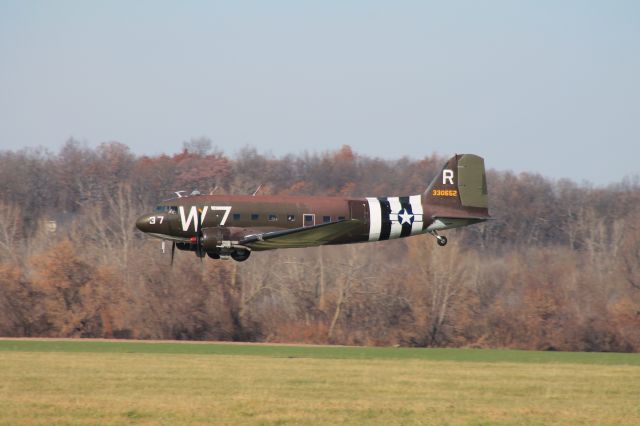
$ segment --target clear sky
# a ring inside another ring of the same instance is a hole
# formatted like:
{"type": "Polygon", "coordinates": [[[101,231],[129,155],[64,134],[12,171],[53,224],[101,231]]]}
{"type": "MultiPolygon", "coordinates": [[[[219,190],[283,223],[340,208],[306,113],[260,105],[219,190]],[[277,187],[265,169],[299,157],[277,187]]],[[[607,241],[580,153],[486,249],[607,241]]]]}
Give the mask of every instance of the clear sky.
{"type": "Polygon", "coordinates": [[[538,172],[548,177],[607,184],[640,172],[640,1],[335,1],[228,1],[54,1],[0,0],[0,150],[43,146],[55,151],[71,136],[92,146],[114,140],[128,144],[136,154],[175,153],[191,137],[207,136],[229,155],[247,144],[274,155],[331,150],[348,143],[359,153],[387,158],[470,152],[485,156],[488,168],[538,172]]]}

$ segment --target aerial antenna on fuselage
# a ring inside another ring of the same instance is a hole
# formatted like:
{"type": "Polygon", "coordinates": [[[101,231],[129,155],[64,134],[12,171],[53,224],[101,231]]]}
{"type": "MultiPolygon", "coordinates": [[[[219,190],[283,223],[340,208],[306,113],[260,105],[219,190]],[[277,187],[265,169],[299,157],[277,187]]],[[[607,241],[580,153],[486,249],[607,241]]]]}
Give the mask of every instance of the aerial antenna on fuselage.
{"type": "Polygon", "coordinates": [[[256,195],[261,188],[262,186],[262,184],[260,184],[257,189],[253,192],[252,196],[256,196],[256,195]]]}
{"type": "Polygon", "coordinates": [[[185,190],[182,190],[174,192],[178,197],[178,198],[182,198],[183,197],[182,193],[186,192],[185,190]]]}

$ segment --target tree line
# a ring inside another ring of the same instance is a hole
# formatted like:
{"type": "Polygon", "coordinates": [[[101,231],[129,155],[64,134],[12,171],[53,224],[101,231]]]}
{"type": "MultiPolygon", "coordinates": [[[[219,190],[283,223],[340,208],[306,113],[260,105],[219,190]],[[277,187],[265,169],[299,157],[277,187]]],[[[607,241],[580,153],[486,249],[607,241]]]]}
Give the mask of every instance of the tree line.
{"type": "Polygon", "coordinates": [[[347,145],[336,151],[276,157],[247,146],[231,157],[213,146],[209,140],[202,138],[185,142],[182,152],[172,155],[136,156],[123,143],[111,142],[91,148],[70,139],[56,154],[40,148],[0,152],[0,336],[27,336],[218,340],[438,347],[498,347],[547,350],[640,351],[640,182],[636,176],[603,188],[566,180],[555,181],[536,174],[488,170],[491,222],[448,232],[449,244],[441,249],[429,235],[378,243],[255,253],[248,262],[201,261],[190,253],[178,251],[173,268],[157,241],[134,230],[135,218],[179,190],[249,194],[261,185],[259,194],[299,194],[353,196],[421,194],[446,159],[435,154],[424,158],[379,159],[357,154],[347,145]]]}

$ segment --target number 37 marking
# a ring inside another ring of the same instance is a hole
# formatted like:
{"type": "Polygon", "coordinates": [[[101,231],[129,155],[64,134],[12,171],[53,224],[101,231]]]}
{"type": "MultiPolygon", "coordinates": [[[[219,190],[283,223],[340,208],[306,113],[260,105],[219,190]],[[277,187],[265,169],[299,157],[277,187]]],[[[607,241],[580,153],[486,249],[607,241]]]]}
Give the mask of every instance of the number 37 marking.
{"type": "Polygon", "coordinates": [[[164,216],[151,216],[149,219],[149,224],[156,224],[156,220],[158,220],[158,223],[161,224],[163,223],[164,216]]]}

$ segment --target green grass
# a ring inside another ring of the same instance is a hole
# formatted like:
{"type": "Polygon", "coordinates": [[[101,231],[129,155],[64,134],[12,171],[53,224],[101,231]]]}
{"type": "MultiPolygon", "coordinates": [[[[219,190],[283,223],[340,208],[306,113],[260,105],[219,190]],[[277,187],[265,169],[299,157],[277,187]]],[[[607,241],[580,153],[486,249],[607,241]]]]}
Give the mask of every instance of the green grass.
{"type": "Polygon", "coordinates": [[[375,347],[311,346],[212,343],[119,341],[48,340],[0,340],[0,351],[59,352],[179,354],[262,356],[278,358],[349,359],[371,360],[376,359],[398,360],[407,359],[442,361],[481,362],[552,363],[570,363],[616,365],[640,365],[640,354],[620,353],[552,352],[507,350],[471,349],[442,349],[375,347]]]}
{"type": "Polygon", "coordinates": [[[550,352],[291,346],[261,345],[77,341],[26,341],[0,340],[0,424],[310,424],[446,424],[455,425],[640,424],[640,367],[636,354],[578,354],[550,352]]]}

